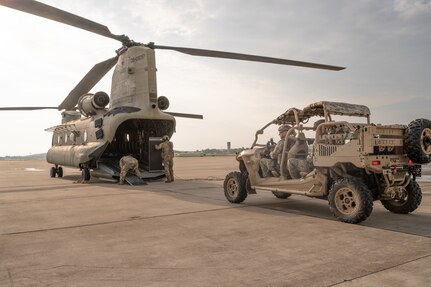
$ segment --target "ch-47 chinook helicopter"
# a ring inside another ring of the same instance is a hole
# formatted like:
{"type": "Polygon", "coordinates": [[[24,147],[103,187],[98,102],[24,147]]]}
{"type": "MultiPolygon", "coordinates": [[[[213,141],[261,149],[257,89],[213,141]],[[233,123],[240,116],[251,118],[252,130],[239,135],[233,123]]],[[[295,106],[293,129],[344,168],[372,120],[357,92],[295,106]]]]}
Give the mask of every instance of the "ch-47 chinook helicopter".
{"type": "MultiPolygon", "coordinates": [[[[131,40],[127,35],[113,35],[106,26],[37,1],[27,0],[0,0],[0,5],[69,25],[119,41],[122,45],[116,52],[116,56],[95,65],[74,88],[58,107],[16,107],[0,108],[0,110],[25,110],[56,109],[62,111],[62,123],[47,130],[53,131],[52,146],[47,153],[47,161],[54,165],[50,171],[51,177],[63,177],[63,166],[79,168],[82,172],[82,180],[89,180],[91,175],[102,178],[118,179],[119,175],[118,161],[122,156],[131,154],[139,160],[140,168],[144,178],[156,178],[164,176],[160,154],[153,146],[160,141],[163,135],[173,136],[176,124],[175,117],[185,117],[203,119],[202,115],[167,112],[169,102],[167,98],[157,95],[155,49],[172,50],[190,55],[260,62],[339,71],[345,68],[334,66],[260,56],[202,49],[155,45],[154,43],[144,44],[131,40]],[[88,93],[116,64],[112,79],[110,96],[104,92],[88,93]]],[[[125,179],[131,184],[138,183],[140,179],[130,177],[125,179]]]]}

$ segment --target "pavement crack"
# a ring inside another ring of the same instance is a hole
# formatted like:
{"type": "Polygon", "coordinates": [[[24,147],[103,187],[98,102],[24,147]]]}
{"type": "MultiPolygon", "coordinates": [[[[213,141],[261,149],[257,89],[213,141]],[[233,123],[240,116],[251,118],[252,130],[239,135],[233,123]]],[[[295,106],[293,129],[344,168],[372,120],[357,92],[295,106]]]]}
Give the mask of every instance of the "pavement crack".
{"type": "Polygon", "coordinates": [[[388,270],[401,266],[417,261],[423,259],[427,258],[431,256],[431,254],[429,254],[413,259],[388,267],[372,272],[359,276],[348,279],[344,279],[343,281],[333,284],[325,286],[328,287],[330,287],[337,286],[346,282],[351,282],[358,279],[367,277],[371,275],[375,274],[388,270]]]}
{"type": "Polygon", "coordinates": [[[10,284],[10,286],[14,287],[15,286],[14,283],[11,272],[9,271],[11,270],[6,271],[8,272],[8,276],[10,284]]]}
{"type": "Polygon", "coordinates": [[[145,217],[134,217],[126,219],[117,220],[102,222],[85,224],[69,226],[51,228],[32,230],[21,231],[17,232],[4,233],[0,234],[6,236],[15,235],[28,234],[33,233],[53,231],[72,229],[104,225],[120,223],[135,221],[141,220],[145,220],[162,218],[185,215],[203,213],[217,211],[230,209],[235,208],[242,208],[249,207],[246,205],[239,205],[235,206],[229,207],[210,209],[197,211],[184,212],[171,214],[160,215],[145,217]]]}

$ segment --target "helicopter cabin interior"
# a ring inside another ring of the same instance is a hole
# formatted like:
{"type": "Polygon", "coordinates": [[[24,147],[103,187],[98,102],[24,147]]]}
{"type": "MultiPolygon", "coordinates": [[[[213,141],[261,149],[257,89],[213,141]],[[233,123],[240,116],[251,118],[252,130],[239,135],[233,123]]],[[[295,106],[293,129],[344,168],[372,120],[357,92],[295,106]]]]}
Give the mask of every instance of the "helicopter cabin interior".
{"type": "MultiPolygon", "coordinates": [[[[164,135],[172,136],[174,130],[175,122],[171,120],[139,119],[129,119],[120,124],[111,140],[104,135],[102,129],[96,130],[96,138],[99,140],[108,140],[103,152],[97,158],[93,158],[88,164],[88,168],[96,168],[102,163],[111,167],[115,171],[119,172],[119,160],[126,155],[131,155],[138,159],[140,168],[151,173],[163,170],[161,154],[161,151],[155,149],[155,145],[160,143],[164,135]]],[[[52,146],[84,146],[90,142],[89,135],[87,130],[79,131],[73,124],[56,129],[53,136],[52,146]]]]}
{"type": "Polygon", "coordinates": [[[169,120],[130,119],[122,123],[118,128],[113,139],[108,145],[101,157],[99,161],[118,162],[121,157],[127,155],[131,155],[138,159],[141,168],[150,172],[163,170],[162,164],[161,151],[155,149],[155,145],[160,143],[164,135],[172,136],[174,128],[174,123],[169,120]]]}

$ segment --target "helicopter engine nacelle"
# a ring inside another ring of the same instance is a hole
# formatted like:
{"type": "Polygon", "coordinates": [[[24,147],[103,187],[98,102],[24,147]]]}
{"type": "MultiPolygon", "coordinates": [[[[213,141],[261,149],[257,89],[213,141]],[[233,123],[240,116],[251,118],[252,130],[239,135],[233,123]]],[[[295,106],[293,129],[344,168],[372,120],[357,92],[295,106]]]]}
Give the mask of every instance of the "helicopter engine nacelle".
{"type": "Polygon", "coordinates": [[[157,101],[159,109],[162,110],[166,110],[169,106],[169,102],[168,98],[164,96],[160,96],[157,101]]]}
{"type": "Polygon", "coordinates": [[[96,114],[98,110],[104,110],[107,105],[108,105],[110,100],[108,95],[104,92],[98,92],[94,94],[85,94],[81,96],[78,102],[78,108],[81,113],[85,116],[89,116],[94,115],[96,114]]]}

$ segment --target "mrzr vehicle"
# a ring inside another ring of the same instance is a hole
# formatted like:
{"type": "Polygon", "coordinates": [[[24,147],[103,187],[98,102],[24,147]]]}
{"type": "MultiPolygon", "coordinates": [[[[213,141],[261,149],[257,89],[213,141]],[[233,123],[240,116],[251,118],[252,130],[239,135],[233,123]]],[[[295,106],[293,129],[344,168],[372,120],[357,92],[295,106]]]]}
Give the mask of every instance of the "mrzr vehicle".
{"type": "Polygon", "coordinates": [[[366,219],[372,213],[373,201],[380,200],[385,208],[391,212],[403,214],[413,212],[421,204],[422,192],[416,180],[421,174],[421,165],[431,162],[431,121],[426,119],[416,119],[408,125],[383,125],[370,123],[370,112],[367,106],[342,103],[321,101],[310,105],[302,109],[291,108],[256,132],[255,139],[250,149],[242,151],[237,157],[240,171],[228,173],[224,182],[224,194],[231,203],[240,203],[245,200],[248,194],[256,193],[256,190],[271,191],[277,198],[288,198],[292,193],[329,200],[329,206],[335,217],[344,222],[358,223],[366,219]],[[265,144],[257,144],[258,138],[269,126],[288,124],[292,126],[285,137],[284,146],[279,166],[280,177],[263,177],[260,167],[260,161],[264,154],[265,144]],[[314,168],[301,173],[301,178],[292,179],[286,166],[290,158],[309,160],[314,168]],[[332,115],[351,116],[366,118],[366,123],[353,123],[342,120],[333,120],[332,115]],[[314,131],[314,138],[306,138],[304,132],[314,131]],[[312,144],[309,149],[308,143],[312,144]]]}

